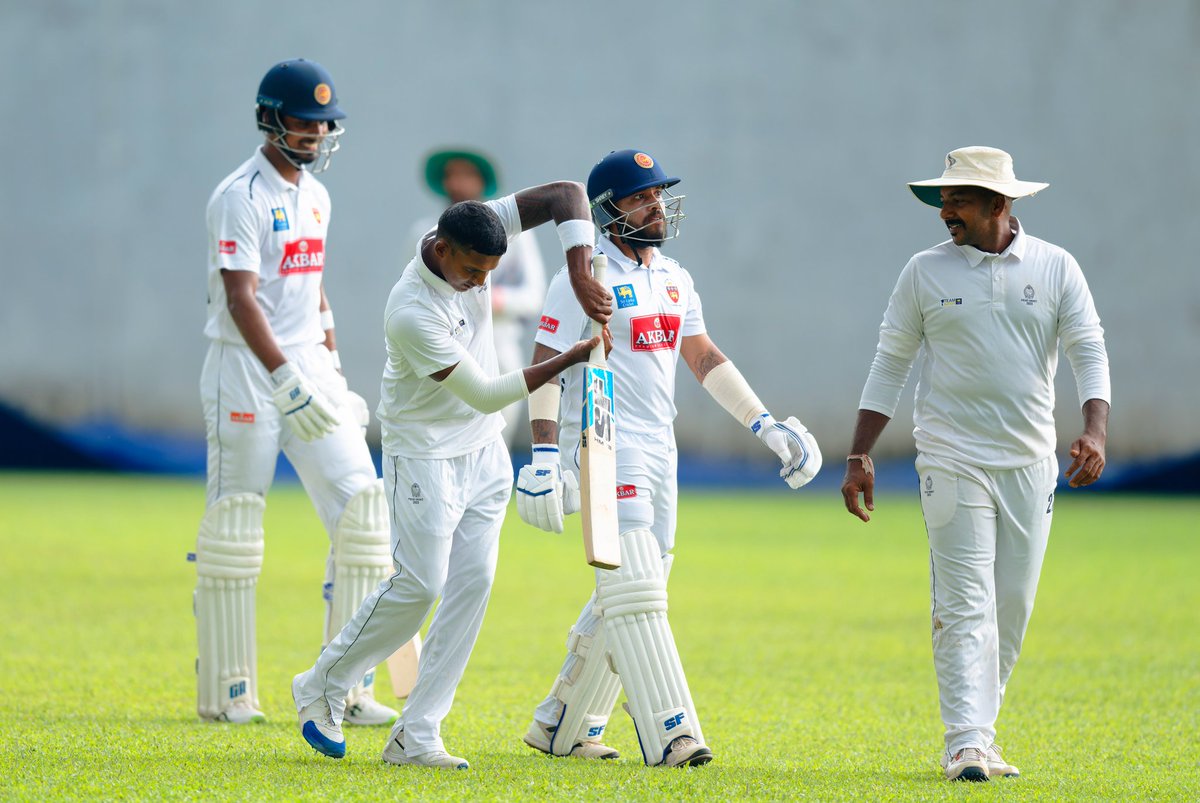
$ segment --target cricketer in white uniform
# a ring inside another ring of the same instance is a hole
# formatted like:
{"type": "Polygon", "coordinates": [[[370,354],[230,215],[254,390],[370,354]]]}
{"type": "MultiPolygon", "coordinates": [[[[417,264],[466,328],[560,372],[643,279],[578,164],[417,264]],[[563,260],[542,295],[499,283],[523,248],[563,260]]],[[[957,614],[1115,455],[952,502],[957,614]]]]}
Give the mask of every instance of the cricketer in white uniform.
{"type": "MultiPolygon", "coordinates": [[[[525,365],[528,359],[534,325],[544,300],[546,289],[545,265],[534,234],[528,231],[513,239],[495,271],[490,276],[493,329],[500,373],[506,373],[525,365]]],[[[499,181],[495,167],[485,155],[469,149],[438,150],[427,157],[424,172],[427,185],[436,194],[456,203],[466,200],[482,200],[494,197],[499,181]]],[[[505,442],[511,448],[524,405],[520,403],[503,408],[505,442]]],[[[436,224],[435,218],[417,223],[413,237],[420,238],[436,224]]]]}
{"type": "MultiPolygon", "coordinates": [[[[262,720],[256,689],[255,586],[263,562],[263,511],[280,449],[295,467],[332,541],[325,577],[325,641],[338,631],[365,595],[391,571],[386,505],[362,432],[368,412],[362,399],[350,391],[337,366],[332,314],[322,286],[330,208],[329,192],[312,174],[326,167],[342,130],[337,121],[343,118],[328,71],[314,62],[298,59],[275,64],[260,83],[257,115],[267,142],[215,188],[207,208],[209,238],[207,354],[200,382],[208,442],[207,504],[194,555],[198,575],[194,601],[198,632],[198,707],[201,718],[242,723],[262,720]]],[[[356,724],[387,724],[398,714],[374,700],[372,670],[349,692],[350,721],[356,724]]]]}
{"type": "Polygon", "coordinates": [[[302,734],[314,750],[340,759],[347,749],[340,728],[344,695],[358,677],[416,634],[435,602],[441,597],[422,652],[417,681],[383,751],[384,761],[464,770],[469,763],[446,752],[440,733],[483,620],[495,571],[499,534],[511,492],[512,466],[500,434],[504,423],[498,410],[522,398],[569,366],[586,360],[597,339],[583,341],[545,363],[498,376],[491,320],[490,276],[512,237],[553,217],[569,262],[589,263],[594,239],[582,185],[569,181],[531,188],[486,204],[468,200],[447,208],[393,288],[384,314],[387,358],[378,413],[383,429],[384,478],[391,515],[391,550],[396,572],[370,595],[309,671],[296,676],[293,687],[302,734]]]}
{"type": "Polygon", "coordinates": [[[873,510],[873,465],[868,453],[894,412],[915,357],[922,354],[914,417],[921,502],[930,546],[932,639],[946,749],[941,763],[948,779],[980,781],[1019,774],[995,746],[995,722],[1030,619],[1051,523],[1058,470],[1054,421],[1054,380],[1060,345],[1073,366],[1085,431],[1070,447],[1069,484],[1075,488],[1093,483],[1102,473],[1111,387],[1103,331],[1087,284],[1076,260],[1064,249],[1029,235],[1011,212],[1012,200],[1044,189],[1048,184],[1016,180],[1010,155],[994,148],[968,147],[948,153],[943,177],[909,184],[919,201],[939,208],[952,239],[913,256],[900,274],[881,325],[878,348],[863,392],[843,489],[846,508],[866,522],[870,518],[857,501],[862,492],[867,510],[873,510]]]}
{"type": "MultiPolygon", "coordinates": [[[[623,685],[646,765],[684,766],[708,763],[713,756],[704,739],[666,616],[666,583],[676,537],[677,455],[674,436],[676,367],[680,356],[712,396],[779,456],[784,466],[779,474],[795,489],[809,482],[822,462],[815,438],[794,418],[776,423],[743,378],[707,335],[700,299],[690,274],[657,248],[677,232],[682,196],[672,196],[667,188],[677,184],[648,153],[634,150],[613,151],[593,167],[587,183],[595,222],[603,231],[596,248],[608,257],[607,279],[617,306],[609,323],[615,345],[607,361],[615,380],[617,502],[622,564],[617,570],[596,570],[597,587],[567,638],[568,655],[547,697],[537,708],[524,742],[545,753],[607,760],[618,755],[601,740],[620,689],[623,685]]],[[[579,443],[583,400],[582,369],[572,369],[558,385],[548,385],[530,398],[535,462],[520,471],[517,488],[518,512],[527,523],[561,533],[564,514],[578,510],[579,443]]],[[[536,338],[535,361],[566,350],[591,323],[572,295],[570,269],[564,268],[552,278],[536,338]]]]}

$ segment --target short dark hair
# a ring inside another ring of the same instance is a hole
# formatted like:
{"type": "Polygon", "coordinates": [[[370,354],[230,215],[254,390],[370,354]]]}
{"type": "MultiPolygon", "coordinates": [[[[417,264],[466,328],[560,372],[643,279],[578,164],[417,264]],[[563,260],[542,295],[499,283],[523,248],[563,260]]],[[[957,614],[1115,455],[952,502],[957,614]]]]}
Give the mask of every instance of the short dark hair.
{"type": "Polygon", "coordinates": [[[451,205],[440,216],[437,227],[437,237],[444,239],[461,248],[469,249],[485,256],[501,256],[507,252],[507,234],[499,216],[486,205],[478,201],[468,200],[451,205]]]}

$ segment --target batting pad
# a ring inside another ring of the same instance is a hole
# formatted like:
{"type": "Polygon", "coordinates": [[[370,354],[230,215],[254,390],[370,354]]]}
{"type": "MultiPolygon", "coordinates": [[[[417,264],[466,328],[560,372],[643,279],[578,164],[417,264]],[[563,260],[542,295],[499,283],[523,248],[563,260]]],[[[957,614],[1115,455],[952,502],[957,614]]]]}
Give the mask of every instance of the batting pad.
{"type": "Polygon", "coordinates": [[[201,522],[196,549],[197,584],[194,599],[198,638],[198,710],[201,717],[218,718],[232,702],[243,701],[253,708],[258,708],[255,639],[255,586],[262,567],[264,546],[262,523],[265,501],[258,494],[237,494],[219,498],[206,512],[201,522]]]}
{"type": "MultiPolygon", "coordinates": [[[[332,588],[326,588],[327,611],[324,643],[329,643],[353,616],[365,598],[394,571],[391,554],[389,513],[382,480],[376,480],[355,495],[347,502],[334,533],[332,546],[333,566],[332,588]]],[[[350,702],[356,699],[363,689],[373,685],[376,671],[372,668],[350,694],[350,702]]]]}
{"type": "Polygon", "coordinates": [[[649,530],[639,529],[620,534],[623,565],[615,570],[598,572],[597,594],[601,607],[609,650],[629,702],[645,764],[650,765],[662,764],[670,742],[681,736],[690,736],[703,743],[703,738],[667,617],[667,597],[663,563],[657,541],[649,530]]]}
{"type": "Polygon", "coordinates": [[[568,675],[559,675],[549,693],[562,704],[562,712],[550,741],[551,752],[556,755],[568,755],[576,745],[585,742],[600,742],[621,687],[619,678],[612,670],[606,646],[605,626],[600,622],[595,635],[588,635],[573,627],[567,639],[567,648],[575,657],[574,664],[568,675]]]}

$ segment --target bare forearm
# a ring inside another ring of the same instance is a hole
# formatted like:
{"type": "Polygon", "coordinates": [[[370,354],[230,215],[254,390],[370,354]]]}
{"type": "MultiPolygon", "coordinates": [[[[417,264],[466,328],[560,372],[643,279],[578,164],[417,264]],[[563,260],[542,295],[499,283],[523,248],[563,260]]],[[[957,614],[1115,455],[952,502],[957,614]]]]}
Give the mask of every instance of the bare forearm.
{"type": "Polygon", "coordinates": [[[531,423],[532,442],[535,444],[556,444],[558,440],[558,425],[556,421],[551,421],[547,419],[534,419],[531,423]]]}
{"type": "Polygon", "coordinates": [[[1084,419],[1084,434],[1097,439],[1102,443],[1106,443],[1108,422],[1110,407],[1109,403],[1100,399],[1089,399],[1083,406],[1082,410],[1084,419]]]}
{"type": "Polygon", "coordinates": [[[572,181],[560,181],[545,184],[519,191],[515,196],[523,230],[527,230],[552,220],[557,224],[567,220],[590,220],[590,211],[585,188],[581,183],[572,181]]]}
{"type": "Polygon", "coordinates": [[[859,409],[852,441],[851,454],[869,454],[881,434],[890,420],[888,416],[871,410],[859,409]]]}
{"type": "Polygon", "coordinates": [[[228,301],[228,309],[233,320],[247,345],[264,366],[268,372],[272,372],[288,360],[279,347],[264,313],[254,298],[234,297],[228,301]]]}

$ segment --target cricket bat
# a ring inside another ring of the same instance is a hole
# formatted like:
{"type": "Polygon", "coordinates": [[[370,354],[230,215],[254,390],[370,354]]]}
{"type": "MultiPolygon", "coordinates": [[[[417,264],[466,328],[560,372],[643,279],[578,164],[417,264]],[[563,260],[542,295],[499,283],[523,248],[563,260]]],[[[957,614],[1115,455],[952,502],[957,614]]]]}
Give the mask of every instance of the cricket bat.
{"type": "MultiPolygon", "coordinates": [[[[588,564],[596,568],[615,569],[621,565],[617,515],[615,435],[614,378],[607,366],[604,346],[602,342],[594,348],[584,369],[580,459],[581,511],[584,547],[588,564]]],[[[598,282],[604,283],[607,266],[607,256],[597,253],[592,256],[593,273],[598,282]]],[[[592,321],[592,336],[601,334],[602,324],[592,321]]]]}
{"type": "Polygon", "coordinates": [[[401,699],[408,697],[416,683],[419,659],[422,645],[422,641],[419,632],[412,639],[387,658],[386,662],[394,696],[401,699]]]}

